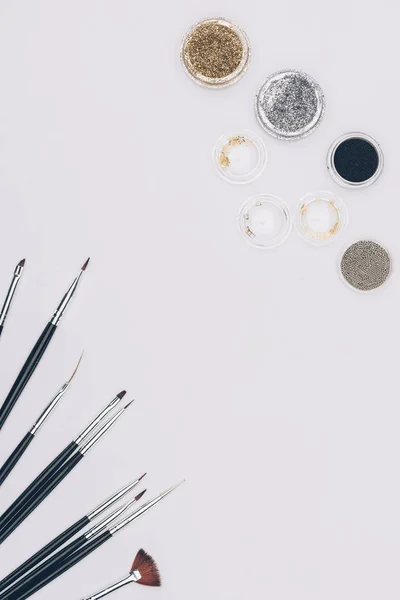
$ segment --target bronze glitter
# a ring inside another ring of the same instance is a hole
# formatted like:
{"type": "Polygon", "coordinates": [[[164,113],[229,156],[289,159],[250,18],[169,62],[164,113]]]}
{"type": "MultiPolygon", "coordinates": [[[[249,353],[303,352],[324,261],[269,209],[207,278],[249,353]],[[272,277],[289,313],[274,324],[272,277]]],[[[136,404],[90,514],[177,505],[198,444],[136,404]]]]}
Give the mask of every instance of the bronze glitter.
{"type": "Polygon", "coordinates": [[[182,50],[182,58],[185,66],[194,79],[199,77],[218,82],[235,74],[247,57],[248,49],[244,47],[241,35],[246,36],[240,30],[236,31],[234,25],[220,19],[212,19],[201,22],[191,29],[184,42],[182,50]]]}

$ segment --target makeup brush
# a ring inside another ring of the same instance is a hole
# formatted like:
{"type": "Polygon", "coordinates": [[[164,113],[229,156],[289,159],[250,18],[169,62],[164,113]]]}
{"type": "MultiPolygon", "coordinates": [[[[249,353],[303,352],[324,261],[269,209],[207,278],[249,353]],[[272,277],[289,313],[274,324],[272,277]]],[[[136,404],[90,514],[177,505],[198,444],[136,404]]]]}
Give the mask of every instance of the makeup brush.
{"type": "Polygon", "coordinates": [[[153,558],[142,549],[140,549],[134,560],[128,576],[124,578],[115,584],[106,588],[99,592],[85,599],[86,600],[98,600],[119,589],[131,583],[136,583],[147,586],[153,587],[157,587],[161,586],[161,577],[157,566],[153,558]]]}
{"type": "Polygon", "coordinates": [[[103,420],[119,403],[127,392],[124,390],[117,394],[77,437],[64,448],[57,456],[35,479],[20,495],[0,517],[0,534],[4,526],[6,526],[25,504],[29,503],[31,495],[32,497],[42,485],[48,476],[53,476],[60,466],[70,458],[73,454],[79,450],[81,446],[93,431],[103,420]]]}
{"type": "Polygon", "coordinates": [[[56,488],[84,457],[93,446],[123,414],[133,401],[131,401],[121,409],[101,427],[93,437],[88,441],[74,454],[67,461],[62,464],[53,476],[47,477],[43,485],[39,489],[36,494],[30,497],[29,501],[12,519],[6,527],[2,527],[0,534],[0,544],[4,542],[15,530],[43,501],[56,488]]]}
{"type": "Polygon", "coordinates": [[[96,535],[82,547],[72,552],[66,547],[58,552],[29,574],[14,586],[10,591],[0,595],[0,600],[24,600],[58,577],[78,563],[115,535],[119,531],[150,509],[183,483],[182,481],[161,493],[152,500],[148,502],[113,526],[96,535]]]}
{"type": "MultiPolygon", "coordinates": [[[[145,477],[146,473],[145,474],[126,485],[86,515],[81,518],[42,548],[2,580],[0,582],[0,593],[2,592],[31,570],[37,566],[49,556],[67,542],[80,531],[121,499],[128,493],[145,477]]],[[[144,493],[143,491],[140,495],[135,497],[137,502],[144,493]]],[[[119,512],[114,518],[120,514],[119,512]]],[[[126,508],[130,505],[129,503],[126,508]]]]}
{"type": "Polygon", "coordinates": [[[7,317],[13,298],[17,288],[18,284],[23,272],[25,263],[25,259],[22,259],[17,265],[14,271],[12,280],[8,291],[2,308],[0,312],[0,337],[3,330],[5,321],[7,317]]]}
{"type": "Polygon", "coordinates": [[[69,379],[60,389],[32,427],[19,443],[0,469],[0,487],[11,472],[27,449],[37,433],[47,419],[56,407],[68,389],[80,364],[82,358],[82,354],[73,373],[69,379]]]}
{"type": "Polygon", "coordinates": [[[71,285],[65,294],[54,314],[42,333],[25,362],[22,368],[4,402],[0,410],[0,429],[2,428],[22,392],[33,374],[50,342],[64,313],[72,298],[77,288],[80,279],[87,267],[89,260],[88,258],[81,268],[80,272],[71,285]]]}

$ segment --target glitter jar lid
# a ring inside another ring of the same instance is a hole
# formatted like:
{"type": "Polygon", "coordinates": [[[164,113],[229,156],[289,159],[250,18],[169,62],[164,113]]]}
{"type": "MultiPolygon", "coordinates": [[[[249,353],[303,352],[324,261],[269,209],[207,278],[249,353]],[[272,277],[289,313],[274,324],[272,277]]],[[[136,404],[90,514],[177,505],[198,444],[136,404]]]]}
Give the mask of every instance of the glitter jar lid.
{"type": "Polygon", "coordinates": [[[298,233],[306,241],[315,245],[326,245],[336,240],[347,225],[347,210],[342,200],[332,193],[325,191],[320,191],[313,193],[308,193],[300,201],[295,217],[295,225],[298,233]]]}
{"type": "Polygon", "coordinates": [[[271,135],[280,139],[293,140],[302,138],[310,134],[321,122],[325,109],[325,99],[322,89],[314,79],[306,73],[294,70],[287,70],[275,73],[268,77],[257,92],[255,102],[255,109],[257,118],[262,127],[271,135]]]}
{"type": "Polygon", "coordinates": [[[369,186],[379,177],[382,171],[384,162],[383,153],[378,143],[371,136],[361,133],[353,132],[341,136],[332,144],[328,152],[327,161],[327,167],[333,179],[342,186],[352,188],[357,187],[357,188],[369,186]]]}
{"type": "Polygon", "coordinates": [[[261,175],[265,168],[267,163],[267,152],[264,143],[257,135],[250,131],[244,130],[238,130],[227,135],[223,134],[217,141],[213,150],[213,161],[217,171],[222,178],[231,183],[242,184],[248,183],[255,180],[261,175]]]}
{"type": "Polygon", "coordinates": [[[231,85],[240,79],[247,70],[251,55],[250,44],[247,36],[243,30],[233,23],[223,18],[213,18],[204,20],[191,27],[184,37],[181,48],[181,60],[186,72],[193,81],[206,87],[219,88],[231,85]]]}
{"type": "Polygon", "coordinates": [[[354,290],[364,292],[370,292],[382,286],[387,280],[391,273],[392,267],[390,255],[386,249],[378,243],[369,239],[358,241],[349,246],[342,255],[340,262],[340,273],[344,282],[354,290]]]}
{"type": "Polygon", "coordinates": [[[238,219],[239,228],[246,237],[248,243],[257,248],[268,249],[274,248],[285,242],[290,233],[292,224],[289,210],[285,203],[280,199],[270,194],[260,194],[249,199],[241,208],[238,219]]]}

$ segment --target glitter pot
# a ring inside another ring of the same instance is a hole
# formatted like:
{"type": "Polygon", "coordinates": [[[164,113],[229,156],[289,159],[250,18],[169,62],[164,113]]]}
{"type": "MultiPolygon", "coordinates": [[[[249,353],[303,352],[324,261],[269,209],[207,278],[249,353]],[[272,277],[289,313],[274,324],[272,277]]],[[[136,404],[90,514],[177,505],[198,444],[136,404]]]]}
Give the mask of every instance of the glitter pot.
{"type": "Polygon", "coordinates": [[[344,281],[354,289],[365,292],[374,290],[384,284],[390,275],[391,269],[391,260],[389,254],[386,249],[376,242],[368,240],[363,240],[354,243],[346,249],[342,257],[340,263],[340,271],[344,281]]]}
{"type": "Polygon", "coordinates": [[[321,88],[317,82],[307,74],[299,71],[290,70],[273,73],[262,85],[256,95],[255,104],[256,115],[261,125],[269,134],[280,139],[293,140],[302,138],[310,134],[321,122],[325,109],[325,99],[321,88]]]}
{"type": "Polygon", "coordinates": [[[295,223],[297,231],[303,239],[315,245],[326,245],[337,239],[347,225],[347,211],[345,206],[341,199],[329,192],[325,191],[318,191],[320,192],[306,194],[300,201],[295,217],[295,223]]]}
{"type": "Polygon", "coordinates": [[[377,142],[371,137],[365,134],[359,133],[350,133],[342,136],[335,141],[331,146],[328,153],[327,162],[328,169],[332,177],[336,182],[345,187],[365,187],[372,184],[378,178],[382,171],[384,162],[382,150],[377,142]]]}
{"type": "Polygon", "coordinates": [[[292,224],[289,210],[285,203],[280,199],[272,195],[266,194],[260,194],[249,199],[241,208],[238,219],[239,227],[249,243],[253,246],[258,248],[267,249],[275,248],[284,242],[288,237],[290,233],[292,224]]]}
{"type": "Polygon", "coordinates": [[[255,134],[250,131],[244,130],[239,130],[227,135],[222,135],[218,140],[213,149],[213,161],[217,171],[222,178],[231,183],[244,184],[253,181],[259,177],[265,169],[267,162],[267,152],[263,141],[255,134]]]}
{"type": "Polygon", "coordinates": [[[205,19],[193,26],[185,35],[181,48],[181,60],[185,70],[192,80],[201,85],[213,88],[219,88],[231,85],[240,79],[248,68],[251,53],[249,40],[243,30],[228,20],[221,18],[205,19]]]}

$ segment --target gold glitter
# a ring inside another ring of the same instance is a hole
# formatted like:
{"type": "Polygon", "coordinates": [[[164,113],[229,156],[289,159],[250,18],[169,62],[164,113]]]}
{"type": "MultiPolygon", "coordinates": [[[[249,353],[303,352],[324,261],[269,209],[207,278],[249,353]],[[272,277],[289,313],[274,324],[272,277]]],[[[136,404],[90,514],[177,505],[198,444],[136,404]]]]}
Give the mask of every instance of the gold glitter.
{"type": "Polygon", "coordinates": [[[230,165],[230,160],[228,155],[231,147],[239,145],[244,144],[248,146],[252,144],[251,140],[243,136],[236,136],[229,139],[227,143],[225,143],[221,150],[219,160],[220,164],[224,169],[230,165]]]}
{"type": "Polygon", "coordinates": [[[185,60],[191,67],[193,71],[205,77],[213,79],[220,79],[228,76],[235,72],[242,60],[244,51],[242,43],[237,33],[227,26],[214,21],[208,21],[198,25],[192,32],[190,36],[187,40],[184,49],[184,56],[185,60]]]}
{"type": "MultiPolygon", "coordinates": [[[[322,232],[317,232],[308,227],[302,220],[302,226],[306,233],[311,237],[317,240],[326,240],[337,232],[339,228],[340,224],[340,212],[338,208],[332,200],[329,200],[328,202],[334,210],[336,214],[336,220],[334,224],[328,231],[322,232]]],[[[308,208],[308,204],[302,204],[300,208],[300,213],[302,218],[306,215],[308,208]]],[[[321,198],[316,198],[315,202],[321,201],[321,198]]]]}

